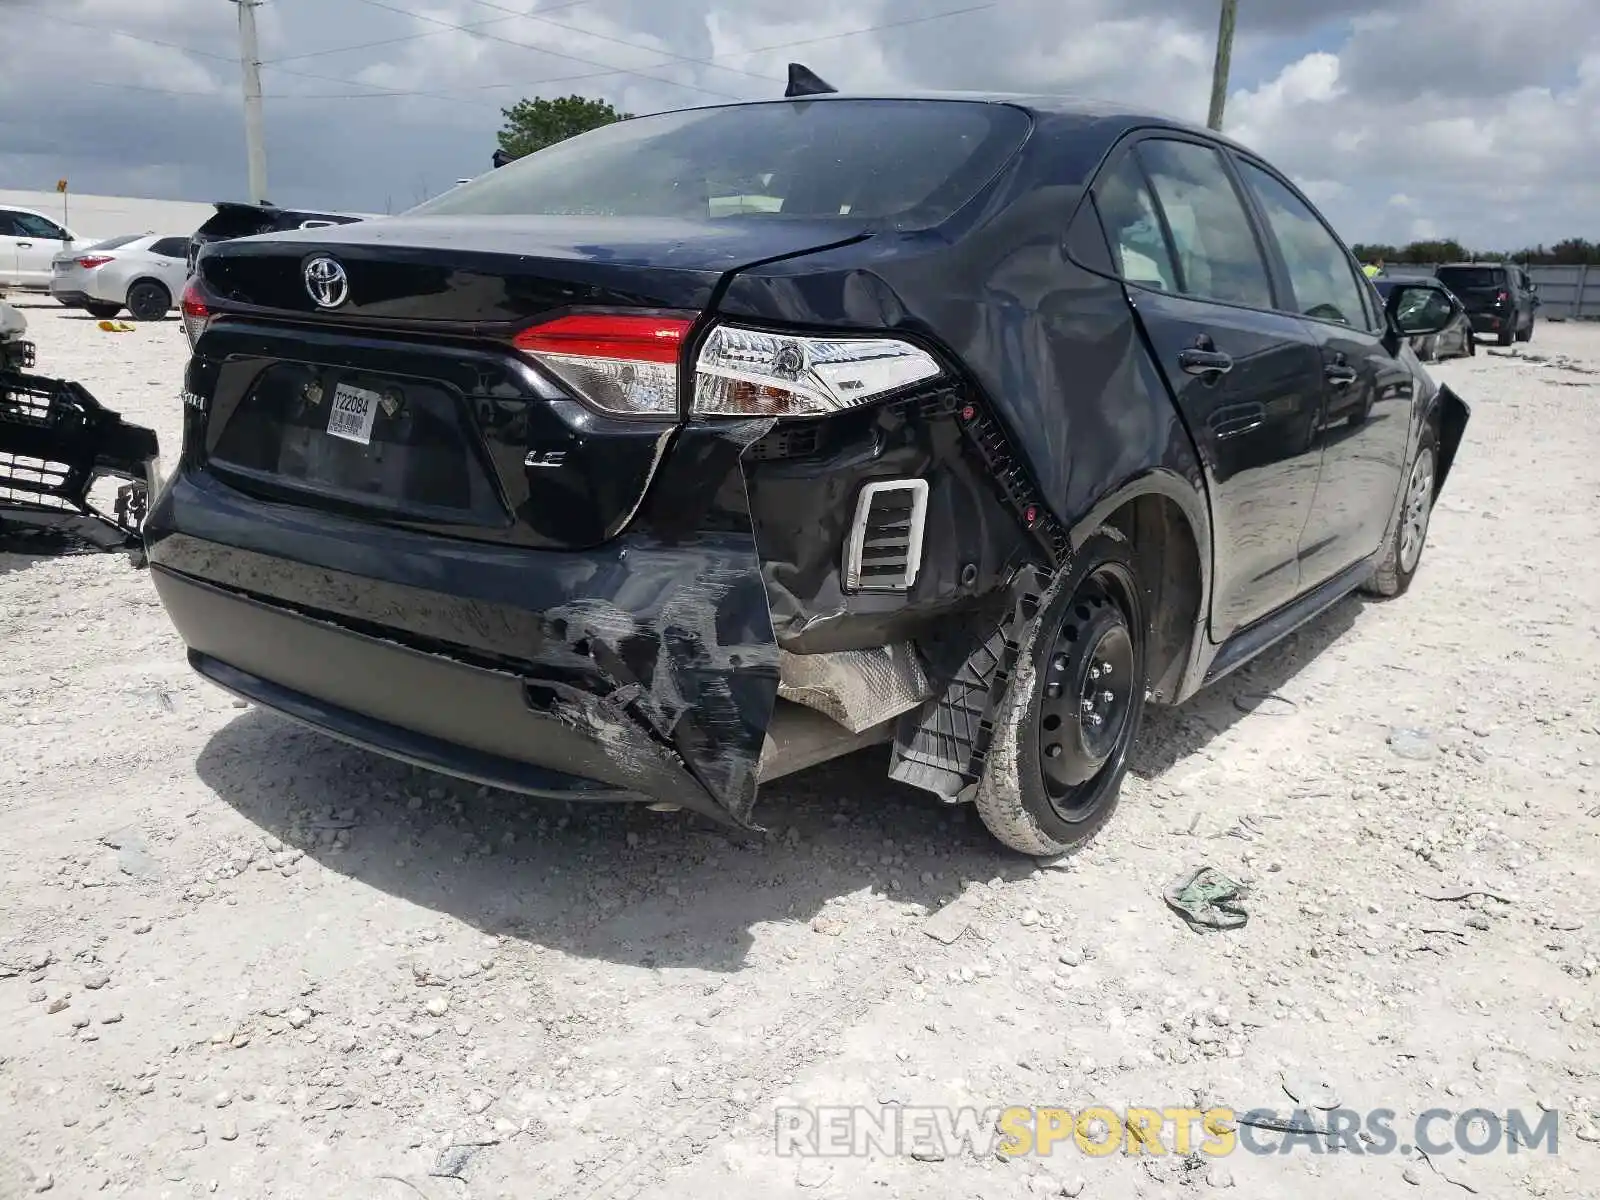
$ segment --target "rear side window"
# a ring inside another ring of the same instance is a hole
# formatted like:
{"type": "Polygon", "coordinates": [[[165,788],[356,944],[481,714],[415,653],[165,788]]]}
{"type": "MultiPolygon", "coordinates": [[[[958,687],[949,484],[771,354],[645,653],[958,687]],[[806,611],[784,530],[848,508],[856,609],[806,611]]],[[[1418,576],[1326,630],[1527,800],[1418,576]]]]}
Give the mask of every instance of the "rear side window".
{"type": "Polygon", "coordinates": [[[153,253],[161,256],[181,259],[186,258],[190,239],[178,237],[170,237],[157,240],[150,248],[153,253]]]}
{"type": "Polygon", "coordinates": [[[92,244],[88,249],[97,250],[108,250],[119,249],[139,240],[146,235],[126,235],[108,239],[92,244]]]}
{"type": "Polygon", "coordinates": [[[1362,328],[1369,327],[1368,311],[1351,259],[1313,210],[1273,175],[1242,159],[1238,164],[1242,178],[1258,200],[1283,257],[1287,269],[1297,311],[1306,316],[1362,328]]]}
{"type": "Polygon", "coordinates": [[[1207,146],[1165,139],[1140,141],[1137,151],[1171,233],[1185,293],[1196,297],[1264,309],[1273,307],[1270,279],[1247,213],[1218,153],[1207,146]]]}
{"type": "Polygon", "coordinates": [[[1098,181],[1095,188],[1095,200],[1112,254],[1115,270],[1128,283],[1168,292],[1180,291],[1178,275],[1153,199],[1137,160],[1132,153],[1123,156],[1121,162],[1098,181]]]}
{"type": "Polygon", "coordinates": [[[758,219],[790,216],[888,224],[900,229],[929,228],[942,222],[973,197],[1020,146],[1031,128],[1031,119],[1019,109],[995,103],[927,100],[813,100],[735,105],[630,118],[552,145],[413,208],[408,215],[552,215],[702,219],[758,219]]]}

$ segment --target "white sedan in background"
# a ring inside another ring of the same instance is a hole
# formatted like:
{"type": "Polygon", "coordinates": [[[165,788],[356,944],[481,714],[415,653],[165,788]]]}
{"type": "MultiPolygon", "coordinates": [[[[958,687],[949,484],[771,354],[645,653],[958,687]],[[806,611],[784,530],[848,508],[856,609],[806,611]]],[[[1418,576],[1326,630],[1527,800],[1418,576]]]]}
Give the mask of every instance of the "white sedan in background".
{"type": "Polygon", "coordinates": [[[161,320],[172,308],[183,291],[188,276],[187,257],[189,237],[145,234],[113,238],[82,249],[58,254],[54,259],[49,286],[53,296],[64,305],[83,308],[99,319],[110,319],[126,307],[135,320],[161,320]]]}
{"type": "Polygon", "coordinates": [[[95,239],[80,236],[42,213],[29,209],[0,206],[0,292],[8,288],[46,290],[50,285],[52,260],[64,251],[75,251],[91,245],[95,239]]]}

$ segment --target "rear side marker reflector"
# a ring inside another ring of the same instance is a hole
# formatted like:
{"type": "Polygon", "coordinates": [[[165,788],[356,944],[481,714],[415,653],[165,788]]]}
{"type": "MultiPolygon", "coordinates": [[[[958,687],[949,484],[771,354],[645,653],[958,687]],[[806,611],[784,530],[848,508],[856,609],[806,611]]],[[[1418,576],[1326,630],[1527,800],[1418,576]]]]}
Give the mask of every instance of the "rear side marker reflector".
{"type": "Polygon", "coordinates": [[[862,487],[845,549],[844,579],[846,590],[854,592],[905,592],[913,586],[919,573],[929,491],[925,479],[874,482],[862,487]]]}
{"type": "Polygon", "coordinates": [[[612,415],[674,417],[678,414],[678,366],[684,340],[693,323],[690,317],[595,314],[574,314],[525,330],[516,335],[512,344],[551,372],[594,408],[612,415]]]}

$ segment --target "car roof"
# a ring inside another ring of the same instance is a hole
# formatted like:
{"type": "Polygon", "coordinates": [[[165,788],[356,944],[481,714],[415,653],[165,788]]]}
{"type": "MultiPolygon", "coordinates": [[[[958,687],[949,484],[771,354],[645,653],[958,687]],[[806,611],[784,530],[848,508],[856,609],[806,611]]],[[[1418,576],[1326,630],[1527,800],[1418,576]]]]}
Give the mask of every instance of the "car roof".
{"type": "Polygon", "coordinates": [[[836,92],[790,98],[776,97],[692,106],[674,111],[746,107],[769,104],[832,103],[851,101],[954,101],[1014,107],[1058,126],[1099,126],[1107,146],[1124,133],[1137,128],[1157,127],[1199,135],[1254,157],[1257,153],[1221,133],[1167,113],[1108,100],[1071,94],[1011,93],[987,91],[905,90],[889,92],[836,92]]]}
{"type": "Polygon", "coordinates": [[[1463,261],[1444,264],[1440,264],[1437,269],[1462,268],[1502,268],[1519,265],[1500,261],[1463,261]]]}

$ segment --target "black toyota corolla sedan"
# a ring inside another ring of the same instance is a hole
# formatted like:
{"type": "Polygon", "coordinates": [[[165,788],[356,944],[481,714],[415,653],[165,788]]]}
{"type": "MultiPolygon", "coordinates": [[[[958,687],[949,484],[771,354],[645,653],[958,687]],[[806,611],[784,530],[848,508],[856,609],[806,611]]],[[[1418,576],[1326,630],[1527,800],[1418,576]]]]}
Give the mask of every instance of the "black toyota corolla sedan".
{"type": "Polygon", "coordinates": [[[541,150],[398,217],[207,244],[181,308],[193,342],[181,460],[143,528],[156,587],[199,672],[231,692],[353,743],[483,783],[550,797],[655,801],[754,826],[758,784],[861,746],[883,742],[890,776],[977,809],[1000,841],[1027,854],[1055,855],[1089,838],[1111,813],[1147,703],[1177,704],[1357,589],[1392,597],[1408,587],[1469,411],[1419,367],[1405,340],[1443,329],[1456,314],[1436,290],[1415,304],[1401,285],[1382,304],[1348,250],[1293,184],[1253,153],[1210,132],[1122,108],[1044,98],[827,95],[686,110],[630,119],[541,150]]]}

